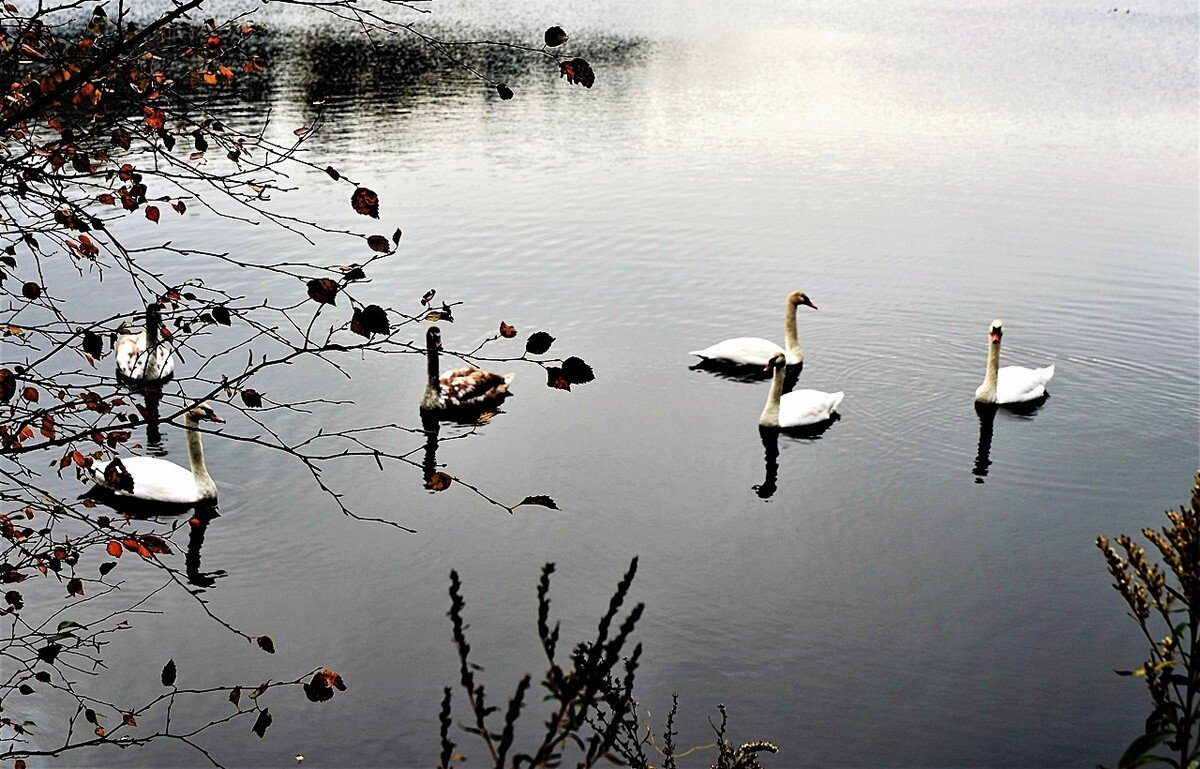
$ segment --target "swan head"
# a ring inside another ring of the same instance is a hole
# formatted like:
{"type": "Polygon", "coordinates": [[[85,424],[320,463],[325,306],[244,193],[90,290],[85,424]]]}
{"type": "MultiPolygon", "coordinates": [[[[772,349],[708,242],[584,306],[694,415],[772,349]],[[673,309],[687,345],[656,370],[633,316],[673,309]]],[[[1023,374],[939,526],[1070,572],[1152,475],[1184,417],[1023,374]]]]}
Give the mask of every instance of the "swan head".
{"type": "Polygon", "coordinates": [[[768,362],[764,370],[765,371],[772,372],[779,369],[784,369],[786,366],[786,358],[784,353],[780,352],[773,355],[768,362]]]}
{"type": "Polygon", "coordinates": [[[428,329],[426,336],[427,349],[439,351],[443,349],[440,330],[437,326],[428,329]]]}
{"type": "Polygon", "coordinates": [[[198,425],[200,421],[212,421],[220,423],[224,423],[225,420],[218,415],[205,401],[197,404],[185,414],[185,421],[193,425],[198,425]]]}
{"type": "Polygon", "coordinates": [[[996,319],[991,322],[989,333],[991,344],[998,345],[1001,341],[1003,333],[1003,321],[1000,319],[996,319]]]}
{"type": "Polygon", "coordinates": [[[800,305],[808,306],[815,310],[817,307],[803,291],[795,291],[788,295],[788,301],[791,306],[796,307],[800,305]]]}

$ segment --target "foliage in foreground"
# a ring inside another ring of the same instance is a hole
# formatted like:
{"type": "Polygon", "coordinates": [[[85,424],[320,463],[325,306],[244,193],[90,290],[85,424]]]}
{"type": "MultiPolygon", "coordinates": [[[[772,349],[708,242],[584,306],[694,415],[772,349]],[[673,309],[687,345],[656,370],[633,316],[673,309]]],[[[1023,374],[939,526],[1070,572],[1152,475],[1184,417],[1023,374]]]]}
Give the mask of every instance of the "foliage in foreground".
{"type": "MultiPolygon", "coordinates": [[[[460,665],[460,685],[466,697],[471,719],[460,727],[478,739],[495,769],[560,766],[572,756],[578,767],[587,768],[602,762],[653,769],[649,751],[661,756],[664,769],[676,769],[676,760],[692,754],[697,748],[680,751],[675,743],[678,700],[674,696],[660,748],[649,725],[642,725],[632,689],[642,650],[639,642],[626,657],[622,655],[645,608],[640,602],[613,629],[613,624],[620,613],[636,573],[638,560],[634,558],[601,617],[594,640],[577,643],[563,664],[557,660],[561,623],[549,624],[550,578],[556,567],[551,563],[544,565],[537,590],[538,606],[537,631],[548,665],[540,683],[551,706],[538,741],[522,752],[514,752],[519,720],[532,683],[529,673],[520,679],[498,726],[496,717],[501,708],[487,703],[484,686],[475,676],[482,668],[469,660],[470,646],[465,636],[463,586],[456,571],[450,574],[451,623],[460,665]]],[[[713,769],[762,769],[757,755],[778,750],[771,742],[753,741],[737,746],[726,740],[727,712],[720,704],[720,723],[712,723],[717,743],[705,747],[718,751],[713,769]]],[[[440,769],[449,769],[454,763],[466,760],[451,739],[453,689],[446,687],[440,713],[441,737],[440,769]]]]}
{"type": "Polygon", "coordinates": [[[1125,534],[1116,538],[1116,548],[1104,536],[1097,537],[1097,546],[1103,553],[1116,590],[1122,595],[1149,646],[1149,656],[1141,667],[1130,671],[1117,671],[1123,675],[1143,678],[1154,706],[1145,724],[1145,733],[1133,741],[1117,764],[1120,769],[1159,764],[1186,769],[1200,765],[1200,668],[1197,664],[1200,599],[1200,473],[1196,475],[1190,506],[1165,512],[1170,524],[1159,531],[1145,527],[1141,533],[1158,551],[1166,568],[1147,560],[1146,551],[1125,534]]]}

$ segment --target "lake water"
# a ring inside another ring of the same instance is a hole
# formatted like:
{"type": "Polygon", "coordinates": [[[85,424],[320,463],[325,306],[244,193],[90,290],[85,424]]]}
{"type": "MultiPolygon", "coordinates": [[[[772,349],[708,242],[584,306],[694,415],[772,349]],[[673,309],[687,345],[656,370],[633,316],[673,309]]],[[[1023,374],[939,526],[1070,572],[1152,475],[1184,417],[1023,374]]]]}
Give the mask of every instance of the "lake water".
{"type": "MultiPolygon", "coordinates": [[[[660,732],[672,691],[680,693],[682,744],[706,743],[717,702],[728,704],[735,739],[768,738],[783,747],[769,766],[1090,766],[1115,763],[1150,709],[1142,685],[1111,672],[1141,663],[1142,646],[1093,544],[1096,534],[1134,533],[1186,498],[1199,461],[1197,14],[1195,3],[1154,0],[1126,7],[1096,2],[812,2],[557,4],[511,0],[433,6],[447,35],[537,39],[548,24],[562,24],[598,74],[593,90],[569,86],[539,61],[501,55],[486,63],[518,93],[511,103],[403,45],[376,71],[342,33],[298,32],[304,20],[273,19],[290,30],[261,99],[238,108],[248,121],[269,106],[282,139],[325,98],[328,124],[308,143],[312,158],[380,192],[383,231],[404,228],[401,251],[357,295],[411,308],[428,288],[464,305],[442,330],[448,347],[467,350],[502,321],[556,335],[556,350],[586,358],[598,379],[568,394],[546,388],[539,368],[517,367],[516,396],[477,435],[441,443],[436,460],[497,499],[550,494],[563,511],[524,507],[511,516],[459,486],[431,495],[418,470],[342,462],[326,474],[357,509],[416,529],[415,535],[341,517],[299,466],[248,446],[209,440],[210,471],[222,486],[222,515],[205,532],[201,569],[224,572],[206,594],[215,610],[250,633],[271,633],[280,652],[271,658],[219,630],[184,596],[167,597],[109,650],[101,691],[156,693],[158,667],[173,656],[187,685],[284,676],[325,664],[343,673],[350,690],[320,707],[285,693],[269,703],[276,722],[264,741],[237,725],[207,742],[229,765],[286,766],[300,752],[309,766],[432,766],[441,688],[458,680],[445,597],[451,567],[464,578],[475,658],[494,697],[538,667],[534,590],[541,563],[559,563],[552,594],[569,640],[587,636],[631,557],[641,556],[632,598],[646,603],[637,694],[660,732]],[[692,370],[686,352],[735,335],[782,337],[783,300],[791,289],[805,290],[820,310],[800,309],[799,333],[807,355],[799,386],[846,392],[841,419],[817,439],[781,437],[772,496],[761,488],[771,471],[756,423],[768,386],[692,370]],[[998,414],[985,444],[971,398],[985,371],[988,322],[1005,319],[1005,363],[1057,366],[1049,400],[1034,415],[998,414]]],[[[310,366],[255,384],[272,395],[355,397],[346,424],[395,420],[415,427],[424,369],[416,355],[355,362],[352,382],[310,366]]],[[[362,245],[324,238],[316,248],[271,228],[227,227],[197,214],[167,223],[182,235],[202,231],[213,249],[346,263],[363,259],[362,245]]],[[[313,172],[281,207],[336,227],[362,227],[339,186],[313,172]]],[[[198,755],[163,743],[151,750],[96,752],[87,761],[145,765],[194,764],[198,755]]],[[[205,273],[247,294],[262,290],[257,275],[205,273]]],[[[310,428],[303,415],[285,415],[282,430],[310,428]]],[[[168,432],[166,449],[182,459],[182,438],[168,432]]]]}

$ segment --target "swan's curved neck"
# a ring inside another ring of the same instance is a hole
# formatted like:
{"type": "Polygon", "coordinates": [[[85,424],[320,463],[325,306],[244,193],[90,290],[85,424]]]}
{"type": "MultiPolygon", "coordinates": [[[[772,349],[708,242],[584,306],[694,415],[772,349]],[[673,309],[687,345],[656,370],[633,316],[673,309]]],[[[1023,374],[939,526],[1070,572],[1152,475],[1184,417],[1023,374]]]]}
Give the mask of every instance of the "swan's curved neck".
{"type": "Polygon", "coordinates": [[[775,427],[779,426],[779,411],[784,382],[784,366],[774,368],[770,390],[767,401],[759,420],[760,425],[775,427]]]}
{"type": "Polygon", "coordinates": [[[987,367],[984,380],[977,392],[977,399],[986,402],[995,402],[1000,356],[1000,342],[994,343],[989,342],[987,367]]]}
{"type": "Polygon", "coordinates": [[[155,306],[152,304],[147,306],[145,314],[145,328],[147,344],[147,349],[153,351],[159,342],[159,329],[160,317],[159,312],[155,306]]]}
{"type": "Polygon", "coordinates": [[[785,350],[794,357],[798,357],[801,352],[798,342],[797,335],[797,323],[796,318],[799,307],[788,300],[785,321],[785,350]]]}
{"type": "Polygon", "coordinates": [[[439,353],[436,343],[431,341],[427,343],[427,367],[428,381],[431,383],[437,383],[440,375],[439,362],[439,353]]]}
{"type": "Polygon", "coordinates": [[[190,465],[197,487],[203,497],[216,497],[216,486],[206,468],[205,457],[197,421],[189,417],[184,420],[188,429],[186,439],[188,448],[190,465]]]}

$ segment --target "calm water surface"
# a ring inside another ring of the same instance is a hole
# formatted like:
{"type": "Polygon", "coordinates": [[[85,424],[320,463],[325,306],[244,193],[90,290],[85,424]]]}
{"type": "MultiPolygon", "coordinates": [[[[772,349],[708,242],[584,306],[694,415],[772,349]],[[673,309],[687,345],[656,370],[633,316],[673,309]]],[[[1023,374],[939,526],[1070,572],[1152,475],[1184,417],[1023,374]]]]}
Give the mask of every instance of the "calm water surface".
{"type": "MultiPolygon", "coordinates": [[[[210,469],[222,486],[222,515],[205,533],[203,569],[226,572],[208,593],[214,609],[251,632],[270,632],[280,650],[272,659],[222,633],[183,597],[167,599],[109,652],[105,684],[134,694],[157,691],[157,668],[171,656],[188,684],[285,675],[326,663],[343,673],[351,690],[320,707],[284,695],[270,704],[276,724],[262,741],[237,726],[213,742],[231,765],[282,766],[303,752],[307,766],[430,766],[436,759],[437,702],[457,671],[445,613],[448,570],[462,574],[476,653],[494,697],[537,666],[534,585],[541,563],[558,561],[554,603],[572,639],[589,633],[631,556],[642,557],[633,597],[649,605],[639,635],[645,647],[637,694],[660,722],[677,690],[685,743],[708,741],[706,717],[726,702],[736,738],[770,738],[784,749],[771,766],[1088,766],[1115,761],[1148,712],[1141,685],[1111,674],[1143,653],[1092,540],[1159,523],[1162,510],[1185,499],[1198,459],[1197,234],[1197,10],[1191,2],[1150,1],[1112,15],[1110,2],[781,2],[570,5],[513,1],[437,5],[435,16],[464,35],[529,35],[561,23],[599,74],[590,93],[521,60],[496,62],[519,97],[504,103],[455,72],[413,70],[402,55],[385,71],[360,71],[351,48],[314,33],[283,45],[264,101],[244,106],[248,118],[269,106],[281,138],[307,116],[309,99],[328,99],[328,127],[310,142],[312,155],[381,193],[384,228],[404,227],[402,250],[359,295],[410,305],[428,288],[467,304],[444,333],[448,347],[470,348],[502,319],[526,331],[544,327],[596,369],[598,380],[569,394],[545,388],[537,368],[519,368],[514,397],[478,435],[440,445],[437,461],[502,500],[545,492],[564,509],[499,511],[459,487],[431,496],[417,471],[344,463],[329,472],[354,505],[418,529],[409,535],[340,517],[297,467],[245,446],[210,442],[210,469]],[[846,391],[841,420],[817,439],[781,438],[773,471],[756,424],[768,387],[690,370],[687,350],[742,334],[780,338],[784,295],[805,289],[821,310],[800,310],[800,337],[807,354],[800,386],[846,391]],[[1032,416],[998,414],[985,441],[970,399],[984,372],[988,321],[1004,317],[1006,362],[1058,366],[1050,400],[1032,416]],[[766,500],[756,490],[774,471],[777,490],[766,500]]],[[[361,412],[414,425],[424,366],[416,356],[354,363],[348,385],[315,366],[261,384],[270,393],[355,393],[361,412]]],[[[268,228],[222,228],[198,216],[170,223],[182,234],[203,230],[215,249],[342,262],[362,260],[361,248],[338,240],[315,247],[268,228]]],[[[358,227],[340,188],[314,173],[283,206],[332,226],[358,227]]],[[[150,751],[94,754],[90,760],[149,765],[195,762],[196,756],[165,745],[150,751]]],[[[168,434],[168,450],[182,456],[182,437],[168,434]]]]}

